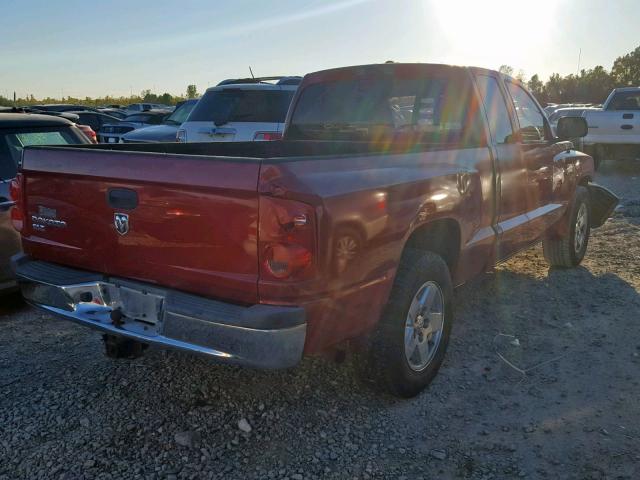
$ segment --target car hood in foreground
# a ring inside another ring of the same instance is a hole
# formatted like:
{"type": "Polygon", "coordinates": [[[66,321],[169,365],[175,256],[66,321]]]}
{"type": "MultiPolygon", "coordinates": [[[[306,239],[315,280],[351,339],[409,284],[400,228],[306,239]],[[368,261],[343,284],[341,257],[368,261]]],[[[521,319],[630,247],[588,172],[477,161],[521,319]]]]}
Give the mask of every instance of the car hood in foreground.
{"type": "Polygon", "coordinates": [[[178,128],[178,125],[155,125],[138,129],[128,133],[122,137],[124,141],[141,142],[172,142],[176,141],[176,136],[178,128]]]}

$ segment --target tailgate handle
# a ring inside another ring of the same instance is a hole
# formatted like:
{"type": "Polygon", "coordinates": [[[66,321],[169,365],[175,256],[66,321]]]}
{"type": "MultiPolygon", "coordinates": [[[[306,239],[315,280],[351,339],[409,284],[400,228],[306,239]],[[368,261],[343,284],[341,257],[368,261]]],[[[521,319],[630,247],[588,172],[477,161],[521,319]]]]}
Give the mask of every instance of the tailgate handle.
{"type": "Polygon", "coordinates": [[[633,125],[627,124],[625,124],[620,127],[624,130],[629,130],[633,129],[633,125]]]}
{"type": "Polygon", "coordinates": [[[138,203],[138,197],[137,192],[129,189],[115,188],[108,191],[107,199],[109,206],[118,209],[124,209],[131,210],[137,207],[138,203]]]}
{"type": "Polygon", "coordinates": [[[634,118],[634,114],[632,113],[626,113],[624,114],[623,115],[623,119],[632,119],[634,118]]]}

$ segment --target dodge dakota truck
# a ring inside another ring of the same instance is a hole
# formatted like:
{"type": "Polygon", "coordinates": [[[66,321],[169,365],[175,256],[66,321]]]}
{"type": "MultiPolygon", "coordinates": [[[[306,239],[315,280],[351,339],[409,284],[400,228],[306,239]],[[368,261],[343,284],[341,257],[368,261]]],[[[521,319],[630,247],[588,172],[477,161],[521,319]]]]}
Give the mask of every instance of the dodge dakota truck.
{"type": "Polygon", "coordinates": [[[555,138],[538,103],[519,82],[490,70],[427,64],[383,64],[332,69],[306,75],[292,101],[282,141],[201,144],[107,145],[29,148],[25,151],[22,172],[12,186],[14,226],[21,231],[24,253],[12,260],[25,299],[52,314],[103,332],[108,356],[137,357],[149,344],[200,353],[222,362],[262,368],[294,367],[303,355],[359,349],[368,372],[391,392],[406,397],[416,395],[434,378],[445,354],[454,316],[454,288],[542,240],[545,257],[553,267],[578,266],[586,252],[590,230],[604,223],[618,199],[592,182],[594,161],[563,139],[584,136],[587,127],[583,118],[566,117],[559,120],[555,138]]]}
{"type": "Polygon", "coordinates": [[[592,155],[596,163],[596,168],[600,161],[608,158],[625,157],[637,157],[640,153],[640,87],[615,88],[607,98],[602,109],[586,109],[583,114],[588,124],[588,133],[583,141],[585,151],[592,155]]]}

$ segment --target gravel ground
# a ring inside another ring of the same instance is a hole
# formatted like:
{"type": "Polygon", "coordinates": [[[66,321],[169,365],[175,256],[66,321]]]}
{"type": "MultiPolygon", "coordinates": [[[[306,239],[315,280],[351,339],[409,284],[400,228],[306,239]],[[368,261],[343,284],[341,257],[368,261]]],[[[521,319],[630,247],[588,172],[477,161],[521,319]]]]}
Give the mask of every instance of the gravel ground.
{"type": "Polygon", "coordinates": [[[640,479],[640,241],[640,164],[605,164],[597,180],[622,196],[624,205],[606,225],[594,232],[582,267],[569,271],[549,271],[539,247],[520,255],[479,280],[456,291],[457,317],[445,365],[428,391],[407,402],[380,395],[358,380],[352,360],[340,365],[317,359],[306,359],[299,368],[282,372],[266,372],[219,366],[186,354],[153,350],[137,361],[114,361],[103,357],[100,335],[69,323],[54,320],[15,301],[0,301],[0,479],[79,478],[193,478],[288,478],[292,480],[312,478],[465,478],[640,479]]]}

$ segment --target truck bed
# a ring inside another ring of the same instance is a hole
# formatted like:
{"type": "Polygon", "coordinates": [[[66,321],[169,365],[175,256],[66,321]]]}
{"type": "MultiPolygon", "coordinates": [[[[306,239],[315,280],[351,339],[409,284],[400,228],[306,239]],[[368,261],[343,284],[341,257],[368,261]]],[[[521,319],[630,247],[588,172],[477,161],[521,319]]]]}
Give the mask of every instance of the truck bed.
{"type": "Polygon", "coordinates": [[[135,152],[158,153],[172,155],[193,155],[211,157],[225,157],[229,160],[253,160],[285,158],[290,160],[296,157],[350,155],[393,153],[408,153],[424,151],[434,151],[446,149],[458,149],[459,145],[435,144],[417,144],[409,145],[398,142],[391,144],[353,141],[277,141],[273,142],[220,142],[198,143],[131,143],[109,144],[73,145],[61,147],[29,147],[33,149],[43,148],[59,150],[75,149],[123,152],[135,152]]]}

